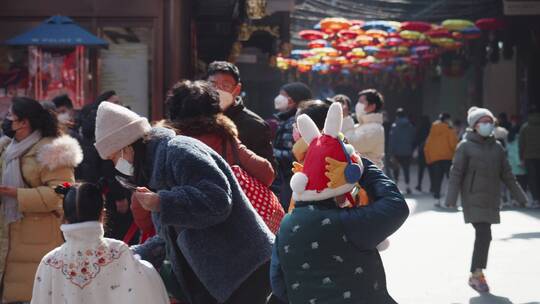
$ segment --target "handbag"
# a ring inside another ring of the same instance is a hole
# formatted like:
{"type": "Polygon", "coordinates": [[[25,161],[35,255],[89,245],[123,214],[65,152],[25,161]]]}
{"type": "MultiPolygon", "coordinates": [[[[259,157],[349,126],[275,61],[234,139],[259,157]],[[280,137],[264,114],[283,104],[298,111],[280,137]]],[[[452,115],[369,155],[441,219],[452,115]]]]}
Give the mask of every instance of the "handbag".
{"type": "Polygon", "coordinates": [[[223,140],[222,155],[226,160],[227,143],[230,143],[235,164],[230,166],[232,171],[245,195],[271,231],[275,234],[279,229],[281,221],[285,214],[284,210],[275,194],[267,186],[240,167],[240,164],[237,147],[228,140],[223,140]]]}

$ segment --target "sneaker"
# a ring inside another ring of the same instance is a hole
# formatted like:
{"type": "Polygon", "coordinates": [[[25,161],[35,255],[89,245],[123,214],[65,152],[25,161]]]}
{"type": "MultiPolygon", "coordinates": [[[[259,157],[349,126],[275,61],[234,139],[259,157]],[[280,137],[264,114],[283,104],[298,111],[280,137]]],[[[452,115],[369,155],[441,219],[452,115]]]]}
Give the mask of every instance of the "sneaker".
{"type": "Polygon", "coordinates": [[[419,192],[422,192],[422,187],[419,185],[414,188],[419,192]]]}
{"type": "Polygon", "coordinates": [[[475,290],[480,293],[485,293],[489,292],[489,287],[483,273],[476,273],[471,275],[468,282],[469,286],[475,290]]]}
{"type": "Polygon", "coordinates": [[[410,188],[408,187],[407,186],[406,192],[408,195],[412,194],[412,192],[410,188]]]}

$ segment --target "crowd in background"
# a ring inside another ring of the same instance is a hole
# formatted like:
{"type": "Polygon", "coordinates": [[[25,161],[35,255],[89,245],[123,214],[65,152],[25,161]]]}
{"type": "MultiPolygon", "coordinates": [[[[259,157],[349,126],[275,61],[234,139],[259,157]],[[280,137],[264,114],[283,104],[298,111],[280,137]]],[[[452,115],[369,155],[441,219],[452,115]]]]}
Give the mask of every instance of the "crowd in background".
{"type": "Polygon", "coordinates": [[[467,127],[444,112],[432,123],[427,116],[412,119],[405,109],[397,109],[393,123],[384,110],[384,95],[372,88],[359,92],[356,100],[329,92],[322,99],[315,99],[308,85],[298,82],[283,85],[274,100],[276,116],[266,121],[245,106],[241,96],[242,86],[238,68],[227,62],[210,63],[206,80],[178,82],[167,92],[165,120],[152,124],[122,105],[121,98],[113,91],[103,93],[93,102],[76,111],[66,94],[41,103],[29,98],[14,98],[7,117],[3,121],[0,143],[1,185],[0,274],[2,278],[2,303],[56,303],[90,297],[106,303],[114,298],[133,303],[167,303],[169,297],[185,303],[316,303],[318,299],[363,299],[370,303],[395,303],[386,290],[383,268],[376,247],[401,226],[408,213],[403,195],[423,191],[424,171],[428,171],[430,191],[438,207],[457,208],[459,193],[466,223],[474,225],[476,237],[469,284],[481,292],[489,289],[481,269],[486,269],[491,233],[489,225],[499,223],[500,205],[539,208],[540,140],[540,111],[531,106],[527,123],[503,113],[497,118],[487,109],[472,107],[467,114],[467,127]],[[272,230],[270,211],[286,216],[279,232],[272,230]],[[306,252],[296,248],[308,246],[315,251],[324,240],[332,244],[301,261],[306,252]],[[282,204],[260,209],[264,197],[282,204]],[[92,281],[98,277],[108,291],[102,294],[92,281]],[[333,271],[326,255],[344,266],[333,271]],[[107,268],[112,262],[125,268],[125,273],[107,268]],[[417,164],[416,186],[411,175],[411,166],[417,164]],[[342,212],[343,227],[332,226],[342,212]],[[326,224],[332,232],[313,233],[326,224]],[[406,186],[399,190],[396,186],[402,175],[406,186]],[[449,179],[446,194],[442,187],[445,176],[449,179]],[[320,272],[329,272],[328,276],[317,278],[320,272]],[[344,268],[355,271],[346,276],[344,268]],[[303,226],[314,228],[304,233],[303,226]],[[366,279],[353,281],[363,274],[366,279]],[[376,211],[385,208],[384,216],[376,211]]]}

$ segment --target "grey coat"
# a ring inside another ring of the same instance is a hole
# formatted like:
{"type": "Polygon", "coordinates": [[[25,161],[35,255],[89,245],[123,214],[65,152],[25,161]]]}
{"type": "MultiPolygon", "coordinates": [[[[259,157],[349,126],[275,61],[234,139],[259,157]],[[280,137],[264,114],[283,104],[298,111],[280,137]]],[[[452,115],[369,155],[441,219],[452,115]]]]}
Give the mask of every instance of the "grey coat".
{"type": "Polygon", "coordinates": [[[448,194],[446,200],[446,205],[455,205],[460,191],[465,223],[500,223],[499,211],[501,188],[500,181],[504,182],[511,192],[513,197],[521,204],[525,204],[527,200],[524,192],[517,182],[512,172],[505,150],[493,137],[485,138],[470,130],[466,134],[465,139],[459,143],[454,157],[449,180],[448,194]]]}

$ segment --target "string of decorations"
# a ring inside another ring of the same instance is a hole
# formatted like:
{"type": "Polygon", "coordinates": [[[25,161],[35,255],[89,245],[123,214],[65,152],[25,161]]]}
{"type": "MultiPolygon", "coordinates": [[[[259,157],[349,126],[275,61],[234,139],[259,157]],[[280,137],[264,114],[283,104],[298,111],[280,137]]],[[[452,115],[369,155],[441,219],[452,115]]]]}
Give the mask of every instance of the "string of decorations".
{"type": "Polygon", "coordinates": [[[277,67],[283,71],[292,70],[302,74],[309,73],[315,73],[323,75],[334,73],[376,75],[384,72],[399,76],[432,65],[437,62],[441,55],[448,52],[456,52],[464,48],[467,43],[489,33],[503,29],[506,25],[503,20],[495,18],[488,18],[480,19],[475,22],[459,19],[449,19],[437,24],[420,21],[410,21],[402,22],[382,20],[374,21],[353,20],[342,18],[324,18],[312,29],[300,31],[297,35],[307,42],[307,49],[293,49],[288,57],[279,56],[277,60],[277,67]]]}

